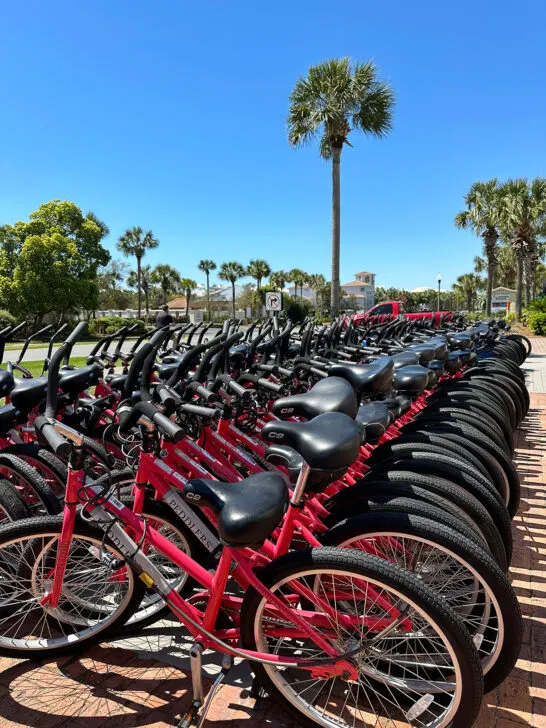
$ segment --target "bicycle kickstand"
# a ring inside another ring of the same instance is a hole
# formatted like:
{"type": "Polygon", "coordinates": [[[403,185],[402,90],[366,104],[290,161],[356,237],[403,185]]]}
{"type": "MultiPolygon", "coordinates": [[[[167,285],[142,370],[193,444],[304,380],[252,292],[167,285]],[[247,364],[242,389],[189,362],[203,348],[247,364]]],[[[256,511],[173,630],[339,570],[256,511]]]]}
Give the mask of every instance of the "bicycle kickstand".
{"type": "Polygon", "coordinates": [[[178,728],[190,728],[195,725],[198,728],[202,728],[204,721],[217,691],[233,664],[232,655],[224,654],[222,660],[222,667],[220,672],[216,678],[205,700],[204,696],[202,680],[202,661],[203,645],[198,642],[194,642],[190,651],[190,660],[192,679],[193,698],[191,706],[178,725],[178,728]]]}

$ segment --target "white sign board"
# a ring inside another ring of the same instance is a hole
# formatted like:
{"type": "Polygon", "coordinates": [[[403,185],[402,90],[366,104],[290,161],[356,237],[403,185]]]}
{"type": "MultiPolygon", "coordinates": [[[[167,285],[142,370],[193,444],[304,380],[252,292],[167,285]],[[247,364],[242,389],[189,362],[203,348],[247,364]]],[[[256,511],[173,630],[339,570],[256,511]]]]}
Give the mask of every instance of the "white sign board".
{"type": "Polygon", "coordinates": [[[189,315],[190,323],[194,324],[201,323],[203,322],[204,318],[204,311],[199,309],[189,310],[189,315]]]}
{"type": "Polygon", "coordinates": [[[282,311],[282,294],[275,292],[266,292],[266,310],[269,311],[278,312],[282,311]]]}

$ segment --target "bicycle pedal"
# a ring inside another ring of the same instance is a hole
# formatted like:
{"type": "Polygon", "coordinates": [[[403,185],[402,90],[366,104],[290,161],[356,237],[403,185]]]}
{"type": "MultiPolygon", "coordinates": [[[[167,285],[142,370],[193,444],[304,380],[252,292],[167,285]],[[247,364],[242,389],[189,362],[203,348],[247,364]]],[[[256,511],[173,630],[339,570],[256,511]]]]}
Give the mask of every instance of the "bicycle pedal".
{"type": "Polygon", "coordinates": [[[184,716],[177,725],[177,728],[190,728],[193,726],[197,726],[198,722],[199,712],[201,706],[198,701],[193,701],[192,704],[184,716]]]}

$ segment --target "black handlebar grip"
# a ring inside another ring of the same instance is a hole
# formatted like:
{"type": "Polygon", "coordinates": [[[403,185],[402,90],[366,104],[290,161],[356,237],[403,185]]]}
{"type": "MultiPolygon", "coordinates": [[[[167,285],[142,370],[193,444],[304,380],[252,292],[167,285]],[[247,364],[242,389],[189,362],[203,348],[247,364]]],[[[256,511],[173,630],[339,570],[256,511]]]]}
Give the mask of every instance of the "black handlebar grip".
{"type": "Polygon", "coordinates": [[[179,426],[164,415],[150,402],[140,402],[135,407],[135,409],[147,417],[166,435],[174,442],[177,442],[184,438],[185,434],[183,430],[179,426]]]}
{"type": "Polygon", "coordinates": [[[230,380],[228,383],[228,387],[236,394],[240,396],[242,396],[245,394],[247,390],[236,382],[234,380],[230,380]]]}
{"type": "Polygon", "coordinates": [[[264,378],[260,378],[258,381],[258,385],[277,393],[282,392],[284,388],[283,385],[272,382],[264,378]]]}
{"type": "Polygon", "coordinates": [[[26,321],[22,321],[21,323],[16,326],[9,332],[9,336],[10,338],[19,331],[26,325],[26,321]]]}
{"type": "Polygon", "coordinates": [[[191,388],[191,391],[193,391],[197,394],[204,400],[207,402],[215,402],[218,398],[216,394],[202,385],[198,385],[191,388]]]}
{"type": "Polygon", "coordinates": [[[197,405],[190,403],[184,403],[180,408],[182,412],[185,412],[190,414],[194,414],[200,417],[208,418],[210,419],[218,417],[220,413],[217,409],[208,408],[197,405]]]}
{"type": "Polygon", "coordinates": [[[163,405],[171,409],[173,409],[180,400],[181,398],[164,384],[158,384],[155,389],[155,391],[163,405]]]}
{"type": "Polygon", "coordinates": [[[80,337],[82,333],[87,327],[87,322],[84,321],[79,323],[65,341],[65,344],[67,344],[71,347],[77,342],[80,337]]]}
{"type": "Polygon", "coordinates": [[[71,443],[56,431],[54,425],[44,416],[38,416],[34,422],[35,431],[44,438],[55,455],[63,459],[67,459],[70,455],[72,448],[71,443]]]}

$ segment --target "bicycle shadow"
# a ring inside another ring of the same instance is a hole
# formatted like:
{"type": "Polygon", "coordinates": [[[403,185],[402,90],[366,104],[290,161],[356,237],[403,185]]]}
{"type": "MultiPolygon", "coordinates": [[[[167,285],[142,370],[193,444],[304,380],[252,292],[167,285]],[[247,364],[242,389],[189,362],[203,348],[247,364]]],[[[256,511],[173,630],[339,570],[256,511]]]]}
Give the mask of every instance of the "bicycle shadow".
{"type": "Polygon", "coordinates": [[[484,697],[479,718],[475,724],[477,728],[491,728],[495,726],[530,725],[546,725],[546,492],[544,483],[546,440],[546,413],[539,409],[532,408],[517,435],[515,460],[522,483],[520,509],[513,523],[514,548],[510,576],[521,607],[524,628],[522,649],[516,666],[503,684],[484,697]]]}

